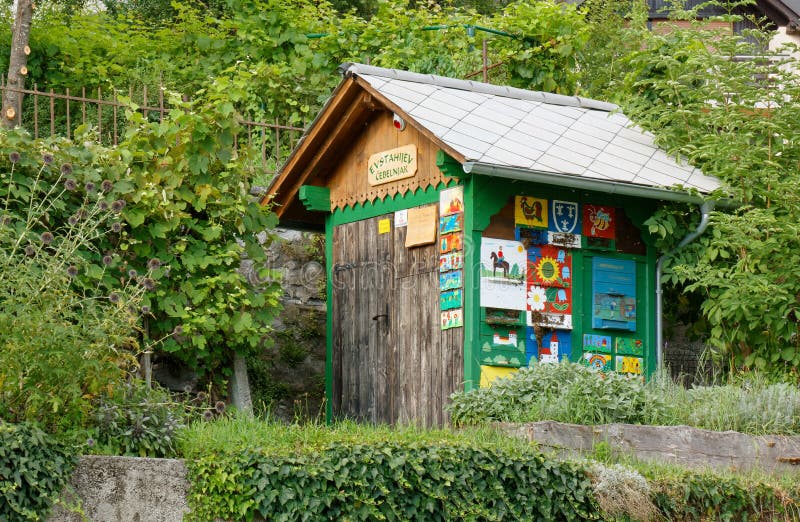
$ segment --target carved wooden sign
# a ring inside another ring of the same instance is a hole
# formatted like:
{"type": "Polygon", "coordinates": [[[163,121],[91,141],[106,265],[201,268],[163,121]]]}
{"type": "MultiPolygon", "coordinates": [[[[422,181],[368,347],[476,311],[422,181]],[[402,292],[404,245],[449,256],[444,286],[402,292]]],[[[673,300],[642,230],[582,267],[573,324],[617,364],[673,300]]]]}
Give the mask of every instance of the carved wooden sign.
{"type": "Polygon", "coordinates": [[[417,169],[417,152],[416,145],[411,144],[371,155],[368,160],[368,181],[371,186],[379,185],[415,176],[417,169]]]}

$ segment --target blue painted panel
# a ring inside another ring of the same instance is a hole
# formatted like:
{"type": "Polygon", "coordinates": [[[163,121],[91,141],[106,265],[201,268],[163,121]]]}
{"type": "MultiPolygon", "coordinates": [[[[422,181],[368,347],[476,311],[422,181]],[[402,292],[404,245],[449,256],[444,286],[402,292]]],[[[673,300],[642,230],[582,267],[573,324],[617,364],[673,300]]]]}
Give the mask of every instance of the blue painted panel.
{"type": "MultiPolygon", "coordinates": [[[[572,351],[571,340],[571,331],[565,330],[552,330],[545,333],[543,341],[549,351],[552,342],[558,342],[558,356],[560,361],[569,360],[572,351]]],[[[540,352],[533,327],[527,327],[525,343],[526,349],[526,362],[530,364],[531,359],[538,359],[540,352]]]]}
{"type": "Polygon", "coordinates": [[[622,260],[596,256],[593,260],[592,303],[592,327],[598,329],[614,329],[632,331],[636,331],[636,263],[632,260],[622,260]]]}
{"type": "Polygon", "coordinates": [[[549,201],[548,208],[548,228],[550,232],[562,233],[581,234],[582,230],[582,224],[580,204],[576,202],[572,202],[554,199],[549,201]]]}

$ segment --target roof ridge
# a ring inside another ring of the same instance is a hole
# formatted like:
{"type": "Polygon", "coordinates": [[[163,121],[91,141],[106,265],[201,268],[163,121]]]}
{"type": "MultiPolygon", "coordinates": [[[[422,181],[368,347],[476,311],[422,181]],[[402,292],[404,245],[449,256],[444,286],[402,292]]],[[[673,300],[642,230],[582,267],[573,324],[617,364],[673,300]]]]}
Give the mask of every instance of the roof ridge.
{"type": "Polygon", "coordinates": [[[618,106],[612,103],[576,96],[569,96],[539,91],[535,91],[468,80],[455,79],[447,77],[386,68],[350,62],[344,62],[338,69],[343,76],[360,75],[383,77],[443,87],[511,98],[539,102],[556,105],[577,107],[610,112],[617,110],[618,106]]]}

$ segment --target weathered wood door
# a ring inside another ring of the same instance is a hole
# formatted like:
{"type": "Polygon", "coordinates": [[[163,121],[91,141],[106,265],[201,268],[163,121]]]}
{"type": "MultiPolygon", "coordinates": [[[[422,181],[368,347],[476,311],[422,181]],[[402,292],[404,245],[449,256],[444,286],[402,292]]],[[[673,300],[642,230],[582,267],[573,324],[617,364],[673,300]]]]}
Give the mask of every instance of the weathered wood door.
{"type": "Polygon", "coordinates": [[[348,417],[375,423],[416,422],[427,425],[439,425],[447,421],[443,409],[449,394],[460,388],[463,378],[463,335],[460,329],[440,331],[438,249],[436,244],[408,249],[405,245],[405,228],[394,229],[392,214],[337,226],[334,231],[332,286],[333,411],[336,418],[348,417]],[[379,234],[379,221],[391,219],[391,231],[379,234]]]}

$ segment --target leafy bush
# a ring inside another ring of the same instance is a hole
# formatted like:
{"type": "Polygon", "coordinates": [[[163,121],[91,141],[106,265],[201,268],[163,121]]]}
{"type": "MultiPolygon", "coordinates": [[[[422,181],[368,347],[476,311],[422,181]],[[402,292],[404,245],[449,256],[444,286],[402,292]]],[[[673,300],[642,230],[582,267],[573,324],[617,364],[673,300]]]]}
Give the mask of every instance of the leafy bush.
{"type": "Polygon", "coordinates": [[[96,438],[91,445],[98,444],[94,451],[116,455],[123,455],[147,457],[176,457],[176,440],[179,429],[183,426],[186,415],[184,405],[174,401],[168,391],[158,388],[149,389],[142,382],[134,381],[115,389],[109,394],[101,397],[95,412],[96,438]]]}
{"type": "Polygon", "coordinates": [[[603,374],[578,364],[564,362],[560,364],[535,364],[528,368],[522,368],[511,377],[495,381],[491,387],[477,389],[465,394],[457,393],[452,395],[450,408],[452,422],[457,425],[474,424],[486,421],[519,421],[550,420],[580,424],[598,424],[618,422],[631,423],[649,423],[669,418],[670,410],[659,389],[616,373],[603,374]]]}
{"type": "Polygon", "coordinates": [[[76,461],[75,456],[64,446],[56,442],[41,430],[29,424],[10,424],[0,421],[0,521],[37,521],[43,519],[66,485],[76,461]]]}
{"type": "Polygon", "coordinates": [[[756,379],[742,382],[742,384],[710,387],[698,387],[687,392],[686,423],[693,426],[719,431],[732,430],[754,434],[782,434],[791,435],[800,433],[800,388],[786,383],[769,384],[756,379]]]}
{"type": "Polygon", "coordinates": [[[253,420],[233,419],[191,427],[183,441],[191,485],[189,520],[205,521],[215,519],[252,520],[257,514],[269,520],[499,520],[503,519],[540,520],[598,520],[600,515],[592,498],[589,477],[578,465],[547,460],[540,454],[522,443],[499,442],[496,436],[455,435],[446,432],[406,430],[393,432],[386,428],[350,426],[328,428],[315,425],[289,427],[259,423],[253,420]]]}
{"type": "Polygon", "coordinates": [[[125,370],[135,363],[137,344],[134,337],[139,306],[150,276],[116,278],[108,273],[120,263],[119,255],[101,251],[98,245],[108,236],[116,236],[121,225],[119,215],[124,205],[117,192],[119,170],[103,168],[102,160],[108,152],[101,147],[77,146],[65,140],[46,141],[33,140],[22,132],[1,132],[0,137],[0,299],[0,406],[0,417],[10,421],[32,420],[41,422],[48,431],[85,424],[92,397],[122,377],[125,370]]]}
{"type": "Polygon", "coordinates": [[[697,521],[716,520],[726,521],[747,520],[770,522],[777,520],[797,520],[800,515],[800,491],[795,483],[794,488],[788,489],[758,480],[714,473],[703,473],[675,470],[668,472],[659,472],[655,474],[647,472],[652,493],[652,500],[667,520],[697,521]]]}

